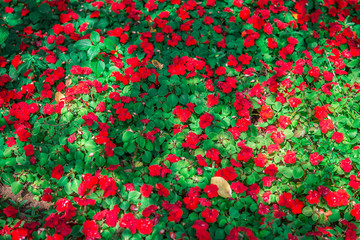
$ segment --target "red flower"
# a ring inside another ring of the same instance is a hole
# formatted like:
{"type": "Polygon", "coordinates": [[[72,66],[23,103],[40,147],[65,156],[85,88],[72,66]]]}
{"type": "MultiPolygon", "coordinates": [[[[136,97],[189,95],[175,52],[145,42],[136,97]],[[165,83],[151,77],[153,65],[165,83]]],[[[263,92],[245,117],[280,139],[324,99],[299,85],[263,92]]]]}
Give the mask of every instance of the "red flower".
{"type": "Polygon", "coordinates": [[[76,209],[68,199],[64,198],[60,199],[56,202],[56,210],[59,212],[64,212],[64,215],[60,218],[63,218],[68,221],[69,220],[76,215],[76,209]]]}
{"type": "Polygon", "coordinates": [[[193,224],[192,228],[196,229],[197,231],[201,230],[205,230],[204,231],[208,229],[209,225],[205,222],[201,220],[195,220],[194,224],[193,224]]]}
{"type": "Polygon", "coordinates": [[[106,224],[111,227],[115,227],[117,222],[118,222],[118,215],[120,211],[120,209],[118,205],[115,205],[112,210],[107,211],[105,217],[106,215],[106,224]]]}
{"type": "Polygon", "coordinates": [[[199,201],[198,197],[185,197],[183,200],[186,205],[186,209],[190,210],[194,210],[196,209],[199,202],[199,201]]]}
{"type": "Polygon", "coordinates": [[[247,187],[243,184],[239,182],[233,182],[231,185],[231,189],[235,191],[234,192],[238,194],[241,193],[245,192],[247,189],[247,187]]]}
{"type": "Polygon", "coordinates": [[[101,239],[101,235],[99,233],[98,226],[95,221],[86,220],[83,225],[83,232],[85,236],[85,239],[88,240],[97,239],[101,239]]]}
{"type": "Polygon", "coordinates": [[[11,232],[12,240],[23,240],[27,238],[28,236],[28,229],[22,228],[18,228],[16,229],[11,232]]]}
{"type": "Polygon", "coordinates": [[[128,228],[132,234],[134,234],[136,233],[137,225],[137,221],[132,213],[126,213],[128,214],[124,214],[122,218],[121,218],[119,222],[119,226],[124,228],[128,228]]]}
{"type": "Polygon", "coordinates": [[[271,164],[265,168],[264,173],[270,175],[268,176],[273,176],[278,172],[278,168],[274,165],[276,164],[271,164]]]}
{"type": "Polygon", "coordinates": [[[276,180],[275,177],[264,176],[262,179],[263,185],[265,187],[271,187],[272,182],[276,180]]]}
{"type": "Polygon", "coordinates": [[[209,185],[207,185],[204,189],[204,191],[210,199],[218,196],[218,190],[219,190],[217,185],[211,184],[209,185]]]}
{"type": "Polygon", "coordinates": [[[20,127],[19,127],[14,133],[18,135],[19,141],[26,142],[28,139],[29,137],[30,139],[31,135],[28,131],[24,126],[20,127]]]}
{"type": "Polygon", "coordinates": [[[215,6],[216,2],[216,0],[207,0],[206,2],[206,6],[210,6],[211,7],[215,6]]]}
{"type": "Polygon", "coordinates": [[[215,70],[215,74],[219,75],[220,76],[225,74],[226,72],[226,68],[224,67],[219,67],[215,70]]]}
{"type": "Polygon", "coordinates": [[[250,12],[249,8],[245,7],[243,7],[239,14],[239,17],[243,20],[245,21],[246,20],[250,17],[251,12],[250,12]]]}
{"type": "Polygon", "coordinates": [[[360,186],[360,181],[355,175],[351,175],[350,178],[349,184],[347,184],[355,190],[358,190],[360,186]]]}
{"type": "Polygon", "coordinates": [[[220,164],[221,160],[219,156],[219,150],[212,148],[206,152],[206,157],[210,159],[215,162],[215,166],[219,166],[217,165],[220,164]]]}
{"type": "Polygon", "coordinates": [[[174,154],[169,154],[166,159],[167,160],[168,160],[172,163],[173,163],[177,162],[181,159],[178,157],[174,154]]]}
{"type": "Polygon", "coordinates": [[[332,136],[332,139],[336,141],[337,143],[341,143],[342,142],[344,138],[344,134],[339,132],[335,131],[332,136]]]}
{"type": "Polygon", "coordinates": [[[278,124],[280,128],[284,129],[289,125],[291,124],[291,121],[289,117],[284,116],[280,116],[278,120],[279,124],[278,124]]]}
{"type": "Polygon", "coordinates": [[[152,192],[153,188],[151,185],[143,184],[140,188],[140,193],[141,193],[143,197],[148,198],[152,192]]]}
{"type": "Polygon", "coordinates": [[[315,106],[314,111],[315,111],[315,115],[314,115],[317,119],[321,120],[328,117],[328,113],[330,113],[329,109],[328,111],[329,104],[322,106],[315,106]]]}
{"type": "Polygon", "coordinates": [[[198,159],[198,164],[201,166],[206,167],[204,166],[208,166],[206,161],[204,157],[199,154],[197,155],[196,156],[197,161],[198,159]]]}
{"type": "Polygon", "coordinates": [[[95,111],[104,112],[106,108],[105,107],[105,102],[100,102],[97,106],[95,110],[95,111]]]}
{"type": "Polygon", "coordinates": [[[164,178],[165,176],[166,178],[166,175],[171,173],[171,170],[169,169],[164,165],[162,166],[164,167],[162,167],[158,165],[152,165],[150,166],[149,167],[149,172],[150,176],[160,176],[164,178]]]}
{"type": "Polygon", "coordinates": [[[9,218],[11,218],[15,217],[18,212],[19,211],[12,206],[10,204],[9,206],[3,209],[3,213],[9,218]]]}
{"type": "Polygon", "coordinates": [[[168,221],[170,221],[179,222],[182,216],[183,212],[184,211],[180,208],[178,207],[174,207],[176,208],[170,210],[169,212],[168,221]]]}
{"type": "Polygon", "coordinates": [[[293,199],[291,206],[291,210],[293,214],[301,214],[302,212],[302,210],[304,206],[304,202],[301,201],[297,199],[295,199],[294,201],[293,199]]]}
{"type": "Polygon", "coordinates": [[[320,164],[318,163],[323,161],[323,156],[318,154],[317,152],[310,154],[310,160],[311,164],[315,166],[319,165],[320,164]]]}
{"type": "Polygon", "coordinates": [[[241,149],[240,153],[237,154],[237,160],[245,162],[245,163],[253,157],[253,149],[249,147],[245,146],[242,146],[241,149]]]}
{"type": "Polygon", "coordinates": [[[182,144],[182,147],[188,147],[192,149],[196,149],[198,147],[196,146],[199,142],[199,140],[200,140],[198,135],[192,132],[189,132],[185,140],[186,142],[182,144]]]}
{"type": "Polygon", "coordinates": [[[15,55],[12,61],[12,66],[17,70],[19,65],[23,64],[24,63],[21,59],[21,56],[20,55],[16,55],[16,57],[15,55]]]}
{"type": "Polygon", "coordinates": [[[301,99],[299,98],[289,98],[288,101],[291,107],[295,108],[296,107],[301,103],[302,103],[301,99]]]}
{"type": "Polygon", "coordinates": [[[284,206],[288,208],[290,208],[292,204],[292,199],[291,201],[292,195],[291,193],[286,193],[286,192],[284,193],[283,194],[279,196],[279,200],[278,203],[280,206],[284,206]]]}
{"type": "Polygon", "coordinates": [[[319,67],[313,67],[309,70],[308,74],[316,79],[320,76],[320,71],[319,67]]]}
{"type": "Polygon", "coordinates": [[[155,187],[158,191],[158,195],[160,196],[164,196],[166,198],[170,195],[169,190],[160,183],[157,183],[155,187]]]}
{"type": "Polygon", "coordinates": [[[90,192],[96,191],[95,190],[97,186],[96,186],[98,182],[98,178],[96,176],[92,176],[92,175],[88,173],[83,176],[84,180],[84,181],[80,183],[78,190],[78,194],[81,196],[84,196],[87,190],[90,190],[90,192]]]}
{"type": "Polygon", "coordinates": [[[352,168],[352,164],[350,159],[349,158],[345,158],[347,159],[343,159],[340,163],[340,167],[344,170],[344,172],[348,173],[350,172],[352,168]]]}
{"type": "Polygon", "coordinates": [[[49,236],[49,234],[46,239],[47,240],[62,240],[65,238],[61,235],[56,233],[55,232],[53,236],[49,236]]]}
{"type": "Polygon", "coordinates": [[[283,132],[281,131],[279,132],[273,132],[270,137],[271,137],[271,138],[274,142],[276,144],[280,144],[284,142],[285,136],[283,132]]]}
{"type": "Polygon", "coordinates": [[[42,201],[51,202],[53,198],[51,194],[52,190],[50,188],[46,188],[43,193],[42,200],[42,201]]]}
{"type": "Polygon", "coordinates": [[[265,105],[261,107],[260,115],[261,117],[264,121],[267,121],[267,119],[271,119],[273,116],[273,112],[271,108],[270,107],[270,106],[265,105]]]}
{"type": "Polygon", "coordinates": [[[333,123],[331,119],[328,119],[324,120],[320,120],[319,127],[320,125],[321,131],[324,135],[325,134],[329,131],[332,131],[330,130],[334,129],[334,127],[333,123]]]}
{"type": "Polygon", "coordinates": [[[261,215],[267,215],[265,214],[269,213],[270,209],[269,206],[266,205],[262,203],[259,204],[259,208],[257,212],[257,213],[261,215]]]}
{"type": "Polygon", "coordinates": [[[113,178],[110,178],[106,176],[101,176],[103,177],[99,178],[99,183],[100,187],[104,192],[103,197],[105,197],[105,198],[109,196],[115,195],[117,191],[117,188],[116,183],[113,178]]]}
{"type": "Polygon", "coordinates": [[[307,201],[308,199],[309,204],[318,204],[319,202],[320,196],[319,192],[318,192],[315,190],[309,190],[308,195],[306,197],[307,201]]]}
{"type": "Polygon", "coordinates": [[[58,166],[57,164],[57,166],[53,168],[51,176],[52,177],[58,180],[60,180],[61,176],[62,178],[63,172],[63,166],[59,164],[58,166]]]}
{"type": "Polygon", "coordinates": [[[116,111],[116,113],[118,114],[118,118],[120,121],[124,121],[123,122],[132,118],[131,114],[130,114],[126,108],[118,108],[116,111]]]}
{"type": "Polygon", "coordinates": [[[291,151],[288,150],[285,156],[284,157],[284,162],[287,164],[295,164],[296,162],[296,156],[295,152],[291,151]]]}
{"type": "Polygon", "coordinates": [[[79,206],[85,206],[89,205],[94,206],[95,204],[95,200],[93,199],[82,198],[74,197],[73,199],[77,204],[78,202],[79,206]]]}
{"type": "Polygon", "coordinates": [[[142,215],[145,217],[148,217],[157,210],[157,206],[155,205],[151,205],[147,207],[142,211],[142,215]]]}
{"type": "Polygon", "coordinates": [[[210,16],[205,16],[204,19],[204,24],[209,25],[210,25],[214,22],[213,18],[209,17],[210,16]]]}
{"type": "Polygon", "coordinates": [[[148,218],[144,218],[146,219],[140,219],[137,221],[136,228],[140,233],[146,235],[151,234],[153,229],[153,225],[152,221],[148,218]]]}
{"type": "Polygon", "coordinates": [[[27,145],[23,147],[25,152],[25,156],[29,156],[34,155],[34,151],[33,146],[34,145],[31,144],[27,145]]]}
{"type": "Polygon", "coordinates": [[[204,212],[203,210],[201,214],[201,216],[206,219],[204,220],[208,223],[212,223],[216,222],[217,219],[219,215],[219,213],[216,209],[212,209],[210,210],[209,208],[205,208],[204,212]]]}
{"type": "Polygon", "coordinates": [[[161,168],[162,170],[161,166],[157,165],[152,165],[148,167],[149,171],[149,175],[154,177],[156,176],[160,176],[161,172],[161,168]]]}
{"type": "Polygon", "coordinates": [[[340,189],[336,192],[330,192],[324,196],[324,198],[326,201],[329,207],[339,207],[347,205],[350,197],[345,190],[341,189],[340,189]]]}
{"type": "Polygon", "coordinates": [[[126,189],[126,191],[135,191],[134,184],[132,183],[128,183],[124,184],[124,185],[126,189]]]}
{"type": "Polygon", "coordinates": [[[193,38],[195,37],[189,36],[188,36],[185,43],[188,47],[189,46],[196,45],[197,43],[196,39],[193,38]]]}
{"type": "Polygon", "coordinates": [[[331,82],[332,81],[334,76],[333,75],[331,72],[327,71],[323,71],[323,76],[325,80],[326,81],[331,82]]]}
{"type": "Polygon", "coordinates": [[[278,46],[278,44],[274,38],[268,38],[267,40],[267,44],[268,48],[272,49],[276,49],[278,46]]]}
{"type": "Polygon", "coordinates": [[[355,204],[354,206],[354,210],[353,208],[350,213],[356,220],[360,220],[360,204],[355,204]]]}
{"type": "Polygon", "coordinates": [[[235,180],[238,175],[235,173],[235,169],[232,167],[225,167],[227,168],[219,169],[215,174],[215,176],[223,177],[224,179],[228,181],[232,181],[235,180]]]}
{"type": "Polygon", "coordinates": [[[267,161],[267,159],[266,155],[262,154],[264,153],[259,153],[255,159],[254,160],[255,165],[258,167],[263,168],[265,165],[267,161]]]}
{"type": "Polygon", "coordinates": [[[182,109],[180,106],[176,106],[174,110],[173,109],[173,114],[178,116],[177,117],[179,118],[180,122],[185,122],[189,119],[191,115],[191,111],[190,111],[187,109],[182,109]]]}
{"type": "Polygon", "coordinates": [[[214,118],[211,114],[207,113],[206,113],[201,116],[200,115],[200,119],[199,124],[200,128],[204,129],[212,124],[212,122],[214,118]]]}

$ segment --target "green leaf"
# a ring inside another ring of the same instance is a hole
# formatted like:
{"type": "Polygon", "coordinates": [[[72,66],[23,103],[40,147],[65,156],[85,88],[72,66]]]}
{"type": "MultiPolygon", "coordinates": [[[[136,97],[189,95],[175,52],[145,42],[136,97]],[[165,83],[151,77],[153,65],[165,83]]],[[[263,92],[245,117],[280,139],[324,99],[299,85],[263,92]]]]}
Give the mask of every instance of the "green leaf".
{"type": "Polygon", "coordinates": [[[93,46],[93,45],[89,39],[85,39],[77,41],[74,45],[75,48],[79,50],[86,50],[93,46]]]}
{"type": "Polygon", "coordinates": [[[340,218],[340,214],[339,209],[333,209],[332,211],[332,215],[329,216],[329,221],[332,222],[337,222],[340,218]]]}
{"type": "Polygon", "coordinates": [[[296,167],[293,169],[293,173],[294,179],[301,179],[299,178],[303,177],[304,173],[304,170],[300,167],[296,167]]]}
{"type": "Polygon", "coordinates": [[[308,216],[308,217],[312,215],[313,211],[311,207],[309,206],[307,206],[303,208],[302,213],[303,214],[306,216],[308,216]]]}
{"type": "Polygon", "coordinates": [[[95,61],[97,62],[92,62],[91,65],[91,67],[97,77],[99,77],[103,72],[105,68],[105,63],[101,61],[95,61]]]}
{"type": "Polygon", "coordinates": [[[96,165],[99,167],[103,167],[105,165],[106,161],[106,159],[104,157],[100,156],[96,158],[95,161],[96,165]]]}
{"type": "Polygon", "coordinates": [[[9,34],[8,30],[4,27],[0,26],[0,44],[4,43],[7,38],[9,35],[9,34]]]}
{"type": "Polygon", "coordinates": [[[45,14],[49,14],[51,11],[51,9],[49,5],[50,4],[44,3],[40,5],[39,5],[38,9],[40,13],[45,14]]]}
{"type": "Polygon", "coordinates": [[[167,102],[169,106],[174,107],[175,107],[178,102],[179,99],[178,98],[175,94],[172,94],[167,97],[167,102]]]}
{"type": "Polygon", "coordinates": [[[105,38],[104,40],[104,44],[107,49],[110,50],[114,50],[116,49],[115,44],[110,38],[105,38]]]}
{"type": "Polygon", "coordinates": [[[360,119],[355,119],[352,125],[353,125],[354,128],[358,128],[359,130],[360,126],[360,119]]]}
{"type": "Polygon", "coordinates": [[[100,42],[100,36],[98,32],[94,31],[93,31],[90,36],[90,38],[93,43],[96,43],[100,42]]]}
{"type": "Polygon", "coordinates": [[[23,186],[23,184],[17,181],[13,182],[11,185],[11,189],[14,194],[15,195],[16,195],[22,190],[23,186]]]}
{"type": "Polygon", "coordinates": [[[141,193],[137,191],[131,191],[128,196],[128,200],[132,202],[133,202],[133,203],[138,201],[140,196],[141,196],[141,193]]]}
{"type": "Polygon", "coordinates": [[[74,192],[78,192],[79,184],[80,186],[81,181],[76,178],[75,178],[73,182],[71,184],[71,188],[74,192]]]}
{"type": "Polygon", "coordinates": [[[347,64],[348,67],[353,68],[359,65],[360,60],[358,58],[357,60],[353,60],[347,64]]]}
{"type": "Polygon", "coordinates": [[[240,215],[239,210],[234,207],[232,207],[229,209],[230,217],[236,219],[240,217],[240,215]]]}
{"type": "Polygon", "coordinates": [[[88,52],[88,56],[90,60],[90,61],[97,56],[100,52],[100,47],[98,46],[93,46],[89,48],[87,54],[88,52]]]}
{"type": "Polygon", "coordinates": [[[125,211],[130,207],[130,203],[126,201],[122,202],[120,205],[120,209],[121,209],[125,211]]]}
{"type": "Polygon", "coordinates": [[[131,133],[133,132],[127,131],[123,134],[122,139],[123,142],[128,142],[132,140],[133,140],[134,136],[133,135],[135,134],[131,133]]]}
{"type": "Polygon", "coordinates": [[[292,173],[291,168],[285,167],[279,167],[279,172],[283,174],[286,178],[292,178],[293,174],[293,171],[292,173]]]}

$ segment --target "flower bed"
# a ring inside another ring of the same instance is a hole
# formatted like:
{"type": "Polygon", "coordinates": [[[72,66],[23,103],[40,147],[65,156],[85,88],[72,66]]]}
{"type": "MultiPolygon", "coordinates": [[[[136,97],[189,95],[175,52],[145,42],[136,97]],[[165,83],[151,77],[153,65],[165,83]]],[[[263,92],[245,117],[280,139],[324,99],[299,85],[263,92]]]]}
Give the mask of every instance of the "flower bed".
{"type": "Polygon", "coordinates": [[[357,191],[360,185],[359,95],[360,87],[360,6],[357,0],[292,1],[272,0],[186,1],[174,0],[144,1],[122,0],[77,1],[73,0],[0,0],[0,168],[1,172],[0,225],[1,239],[212,239],[356,239],[360,234],[360,203],[357,191]]]}

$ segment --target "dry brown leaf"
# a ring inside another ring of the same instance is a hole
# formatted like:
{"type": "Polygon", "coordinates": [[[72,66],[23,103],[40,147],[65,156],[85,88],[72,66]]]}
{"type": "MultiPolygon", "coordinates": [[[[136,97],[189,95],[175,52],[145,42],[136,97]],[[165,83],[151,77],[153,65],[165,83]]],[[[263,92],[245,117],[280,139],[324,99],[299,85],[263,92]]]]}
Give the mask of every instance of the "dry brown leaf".
{"type": "Polygon", "coordinates": [[[66,80],[65,85],[67,87],[71,85],[72,84],[72,80],[70,78],[66,80]]]}
{"type": "Polygon", "coordinates": [[[211,184],[213,184],[217,186],[218,188],[218,192],[219,196],[223,197],[224,198],[231,198],[232,196],[232,192],[231,188],[229,184],[224,178],[220,177],[212,177],[211,180],[211,184]]]}
{"type": "Polygon", "coordinates": [[[55,100],[58,104],[60,101],[64,101],[60,99],[66,98],[64,97],[66,96],[61,93],[61,92],[56,92],[55,96],[55,100]]]}
{"type": "Polygon", "coordinates": [[[157,68],[162,69],[163,68],[163,64],[160,63],[156,60],[152,60],[152,64],[157,68]]]}
{"type": "Polygon", "coordinates": [[[135,167],[142,167],[143,165],[143,163],[141,162],[136,162],[135,165],[135,167]]]}
{"type": "Polygon", "coordinates": [[[300,127],[298,126],[295,131],[294,133],[294,137],[296,138],[300,138],[304,136],[305,135],[305,131],[300,125],[300,127]]]}

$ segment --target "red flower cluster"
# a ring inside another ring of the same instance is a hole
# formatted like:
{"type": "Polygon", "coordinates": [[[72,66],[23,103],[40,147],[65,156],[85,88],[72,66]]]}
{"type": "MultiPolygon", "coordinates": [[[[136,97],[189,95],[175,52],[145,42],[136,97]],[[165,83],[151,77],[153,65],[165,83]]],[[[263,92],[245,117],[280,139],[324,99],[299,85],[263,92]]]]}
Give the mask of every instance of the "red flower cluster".
{"type": "Polygon", "coordinates": [[[163,166],[157,165],[152,165],[148,167],[150,176],[156,177],[161,176],[163,178],[164,178],[168,175],[166,174],[171,174],[171,170],[164,165],[163,166]]]}
{"type": "Polygon", "coordinates": [[[278,202],[280,206],[284,206],[291,209],[292,213],[294,214],[298,214],[302,213],[302,210],[304,206],[304,203],[301,201],[297,199],[293,200],[292,198],[292,194],[290,193],[283,193],[283,194],[279,196],[279,202],[278,202]]]}

